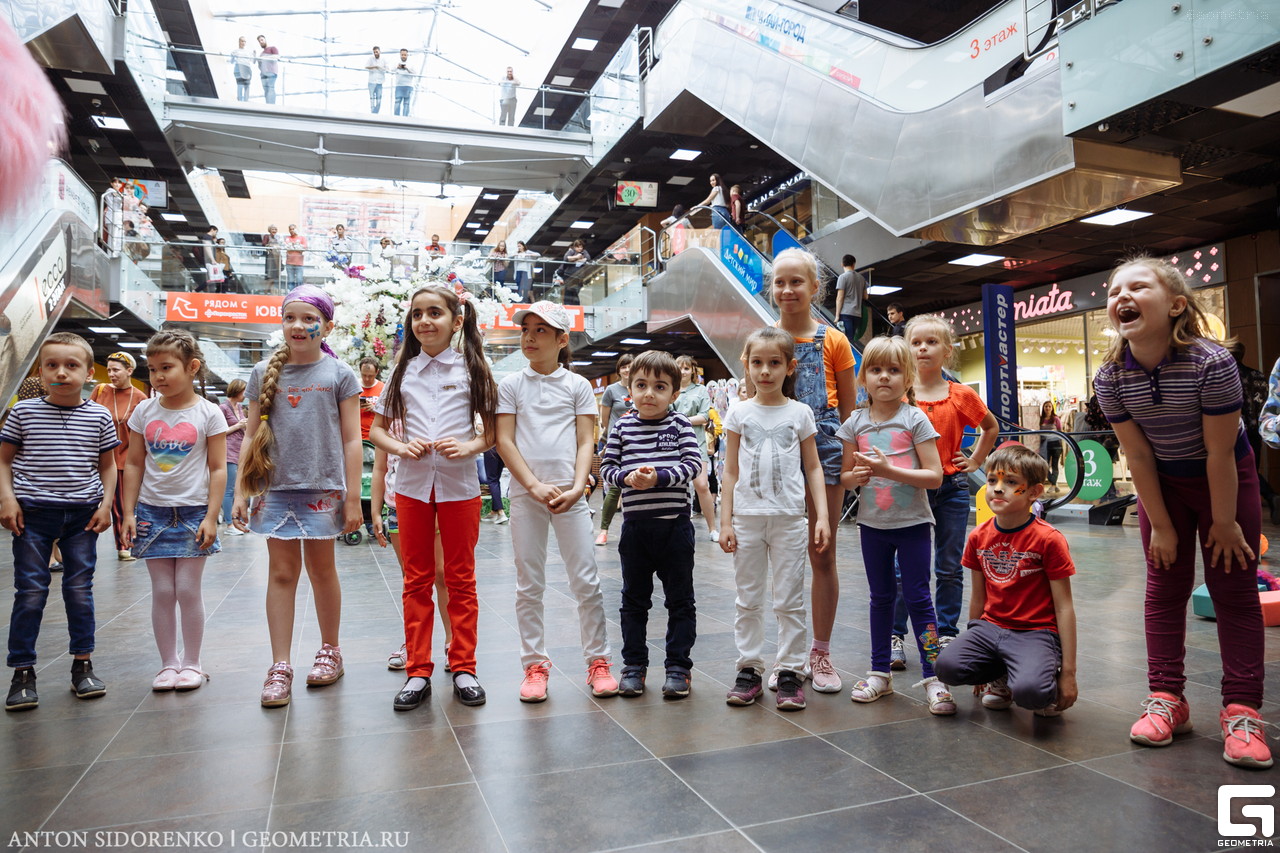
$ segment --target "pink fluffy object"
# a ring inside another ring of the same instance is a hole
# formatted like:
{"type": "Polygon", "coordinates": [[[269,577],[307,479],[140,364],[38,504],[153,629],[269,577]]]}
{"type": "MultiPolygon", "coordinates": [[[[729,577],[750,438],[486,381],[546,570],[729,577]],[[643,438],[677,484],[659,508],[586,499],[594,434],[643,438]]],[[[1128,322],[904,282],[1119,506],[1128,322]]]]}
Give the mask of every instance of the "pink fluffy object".
{"type": "Polygon", "coordinates": [[[6,118],[0,125],[0,216],[12,212],[24,198],[31,197],[33,187],[38,186],[46,163],[50,157],[61,151],[65,138],[62,104],[44,72],[8,24],[0,19],[0,68],[4,68],[5,82],[0,88],[0,115],[6,118]]]}

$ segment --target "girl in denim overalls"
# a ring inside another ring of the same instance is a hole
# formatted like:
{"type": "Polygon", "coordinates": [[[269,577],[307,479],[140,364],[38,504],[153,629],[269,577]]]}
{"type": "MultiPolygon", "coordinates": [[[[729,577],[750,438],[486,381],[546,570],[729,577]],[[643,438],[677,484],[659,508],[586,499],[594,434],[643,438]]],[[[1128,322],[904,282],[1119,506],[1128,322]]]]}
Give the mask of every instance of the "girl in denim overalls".
{"type": "MultiPolygon", "coordinates": [[[[809,519],[809,556],[813,574],[811,594],[814,642],[808,660],[815,691],[829,693],[840,691],[842,683],[828,656],[839,593],[839,583],[836,568],[835,531],[845,493],[840,483],[842,444],[834,435],[855,405],[855,362],[849,341],[839,330],[816,323],[810,307],[821,291],[817,260],[810,252],[792,248],[779,253],[774,262],[771,294],[780,314],[778,326],[796,339],[796,398],[813,409],[817,428],[816,440],[823,471],[830,526],[830,547],[819,553],[813,544],[816,519],[811,499],[807,500],[809,519]]],[[[775,688],[776,678],[771,676],[770,687],[775,688]]]]}

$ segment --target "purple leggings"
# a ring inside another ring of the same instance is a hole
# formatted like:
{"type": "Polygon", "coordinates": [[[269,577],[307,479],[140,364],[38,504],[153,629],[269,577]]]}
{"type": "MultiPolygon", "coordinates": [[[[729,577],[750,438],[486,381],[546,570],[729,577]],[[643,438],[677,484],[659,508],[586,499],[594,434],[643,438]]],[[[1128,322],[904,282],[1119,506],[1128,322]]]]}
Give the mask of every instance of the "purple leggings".
{"type": "Polygon", "coordinates": [[[861,550],[870,589],[870,627],[872,646],[871,665],[872,671],[888,673],[890,665],[890,641],[894,616],[895,582],[895,554],[900,571],[903,595],[919,649],[923,678],[934,676],[932,664],[938,653],[936,618],[930,594],[931,525],[927,522],[903,528],[881,529],[859,524],[861,550]]]}
{"type": "MultiPolygon", "coordinates": [[[[1164,503],[1178,537],[1175,562],[1169,569],[1153,568],[1148,553],[1145,620],[1150,690],[1182,695],[1185,682],[1184,668],[1187,603],[1195,585],[1196,541],[1191,531],[1197,530],[1203,544],[1213,521],[1207,477],[1181,477],[1159,474],[1164,503]]],[[[1202,547],[1205,580],[1215,609],[1223,670],[1222,687],[1223,703],[1259,704],[1263,697],[1263,664],[1264,632],[1257,586],[1257,559],[1252,559],[1244,570],[1236,563],[1229,573],[1210,565],[1210,552],[1202,547]]],[[[1261,517],[1258,480],[1252,451],[1237,459],[1238,485],[1236,519],[1255,555],[1259,552],[1261,517]]],[[[1149,552],[1151,525],[1140,500],[1139,519],[1144,552],[1149,552]]]]}

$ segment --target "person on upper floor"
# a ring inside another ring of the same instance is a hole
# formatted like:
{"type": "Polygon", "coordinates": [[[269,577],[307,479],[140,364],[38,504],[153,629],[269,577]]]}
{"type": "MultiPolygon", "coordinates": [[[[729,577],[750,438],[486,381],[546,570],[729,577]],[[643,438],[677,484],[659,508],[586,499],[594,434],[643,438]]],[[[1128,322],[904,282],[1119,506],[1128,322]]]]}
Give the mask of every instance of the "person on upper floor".
{"type": "Polygon", "coordinates": [[[698,206],[711,208],[713,216],[713,228],[722,228],[730,223],[731,216],[727,191],[722,178],[718,173],[713,173],[709,179],[711,190],[706,198],[699,202],[698,206]]]}
{"type": "Polygon", "coordinates": [[[269,45],[265,35],[258,35],[257,40],[261,49],[257,58],[266,103],[273,105],[276,101],[276,83],[279,71],[279,59],[280,53],[277,47],[269,45]]]}
{"type": "Polygon", "coordinates": [[[380,111],[382,100],[383,87],[386,75],[390,69],[387,59],[381,55],[380,47],[375,45],[372,49],[371,56],[367,58],[365,67],[368,72],[368,82],[371,112],[377,115],[380,111]]]}

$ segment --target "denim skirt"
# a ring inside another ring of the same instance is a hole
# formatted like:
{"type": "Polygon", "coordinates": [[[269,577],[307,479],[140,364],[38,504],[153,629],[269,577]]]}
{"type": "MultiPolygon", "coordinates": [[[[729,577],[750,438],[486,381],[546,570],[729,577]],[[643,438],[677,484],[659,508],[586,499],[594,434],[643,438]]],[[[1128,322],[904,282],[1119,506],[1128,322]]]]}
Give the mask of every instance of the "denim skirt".
{"type": "Polygon", "coordinates": [[[274,539],[332,539],[337,537],[343,529],[343,506],[345,495],[344,490],[271,490],[251,500],[249,526],[252,532],[274,539]]]}
{"type": "Polygon", "coordinates": [[[199,526],[207,514],[207,506],[161,507],[139,502],[135,509],[136,533],[132,549],[133,556],[140,558],[186,558],[208,556],[220,552],[220,543],[216,537],[210,548],[202,549],[197,545],[197,535],[199,526]]]}

